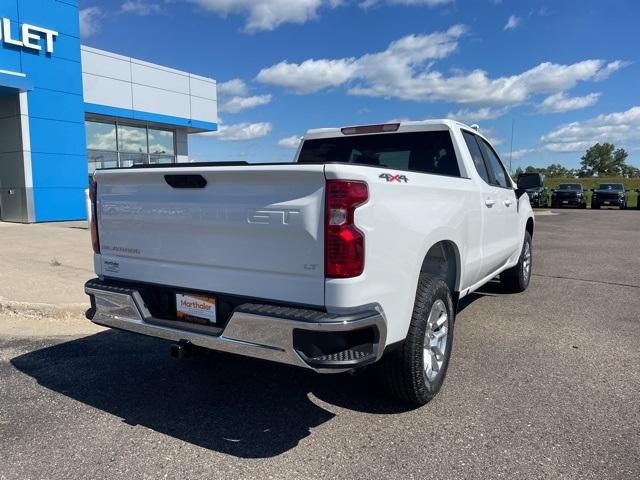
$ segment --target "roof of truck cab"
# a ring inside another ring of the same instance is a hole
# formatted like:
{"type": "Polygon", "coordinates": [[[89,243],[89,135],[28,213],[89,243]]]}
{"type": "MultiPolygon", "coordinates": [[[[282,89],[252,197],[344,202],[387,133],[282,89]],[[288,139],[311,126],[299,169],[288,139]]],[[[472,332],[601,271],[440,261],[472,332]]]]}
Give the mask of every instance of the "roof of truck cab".
{"type": "MultiPolygon", "coordinates": [[[[399,124],[399,128],[393,131],[376,133],[352,134],[348,136],[369,135],[381,135],[408,132],[433,131],[438,130],[451,129],[455,127],[468,129],[486,139],[482,133],[463,123],[449,119],[430,119],[432,120],[412,121],[394,121],[386,122],[386,124],[399,124]]],[[[382,125],[380,124],[363,124],[361,125],[350,125],[341,127],[312,129],[308,130],[304,136],[304,140],[325,138],[342,137],[348,135],[342,134],[342,129],[374,125],[382,125]]]]}

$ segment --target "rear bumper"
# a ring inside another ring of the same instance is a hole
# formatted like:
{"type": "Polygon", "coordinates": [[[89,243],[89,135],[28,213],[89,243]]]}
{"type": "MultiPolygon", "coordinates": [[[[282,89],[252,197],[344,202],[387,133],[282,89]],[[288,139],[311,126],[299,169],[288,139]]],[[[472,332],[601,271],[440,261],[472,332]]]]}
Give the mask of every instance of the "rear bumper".
{"type": "Polygon", "coordinates": [[[88,281],[84,290],[91,298],[92,307],[87,313],[87,317],[96,324],[177,342],[186,342],[200,347],[307,368],[323,373],[346,371],[375,362],[381,357],[384,350],[387,330],[383,314],[376,309],[368,308],[346,315],[336,315],[314,310],[250,303],[243,304],[234,309],[224,329],[212,328],[210,332],[186,330],[181,323],[153,317],[138,290],[134,288],[123,288],[106,281],[96,280],[88,281]]]}

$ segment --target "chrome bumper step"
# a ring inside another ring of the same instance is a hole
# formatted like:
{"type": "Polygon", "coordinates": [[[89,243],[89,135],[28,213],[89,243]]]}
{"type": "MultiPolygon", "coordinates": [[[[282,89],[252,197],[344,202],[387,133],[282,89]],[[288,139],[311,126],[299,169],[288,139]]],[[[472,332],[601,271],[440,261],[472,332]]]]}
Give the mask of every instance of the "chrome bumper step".
{"type": "Polygon", "coordinates": [[[377,360],[382,356],[386,338],[386,323],[381,312],[370,308],[347,315],[338,315],[315,310],[253,303],[243,304],[235,308],[224,328],[207,327],[211,330],[206,332],[180,328],[180,322],[174,322],[152,317],[138,289],[112,282],[95,279],[86,283],[85,291],[92,299],[92,308],[87,315],[90,320],[100,325],[164,339],[175,342],[187,342],[200,347],[308,368],[321,372],[337,372],[349,370],[377,360]],[[368,355],[361,355],[349,349],[338,352],[328,352],[310,359],[294,347],[294,331],[320,332],[338,335],[370,328],[375,331],[375,340],[369,347],[368,355]]]}

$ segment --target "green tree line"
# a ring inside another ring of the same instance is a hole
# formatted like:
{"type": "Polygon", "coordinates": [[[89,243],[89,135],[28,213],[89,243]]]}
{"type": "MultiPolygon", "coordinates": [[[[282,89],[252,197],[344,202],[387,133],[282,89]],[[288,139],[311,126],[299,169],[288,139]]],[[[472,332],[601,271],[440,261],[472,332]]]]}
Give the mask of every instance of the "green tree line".
{"type": "Polygon", "coordinates": [[[528,166],[524,169],[519,166],[514,173],[515,179],[524,172],[531,173],[540,173],[549,178],[580,178],[607,177],[640,178],[640,169],[626,163],[629,154],[622,148],[616,148],[614,144],[610,143],[597,143],[590,147],[581,158],[580,168],[574,169],[569,169],[559,164],[552,164],[547,167],[540,167],[528,166]]]}

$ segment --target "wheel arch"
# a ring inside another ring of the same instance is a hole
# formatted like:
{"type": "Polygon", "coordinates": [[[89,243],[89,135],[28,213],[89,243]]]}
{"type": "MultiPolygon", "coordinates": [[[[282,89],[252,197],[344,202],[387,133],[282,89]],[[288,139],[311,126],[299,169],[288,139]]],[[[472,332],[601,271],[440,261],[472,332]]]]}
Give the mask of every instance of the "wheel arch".
{"type": "Polygon", "coordinates": [[[525,228],[525,231],[529,232],[529,233],[532,239],[533,238],[534,232],[534,222],[533,217],[529,217],[527,220],[525,228]]]}
{"type": "Polygon", "coordinates": [[[452,294],[459,291],[462,274],[461,260],[459,248],[455,242],[451,240],[440,240],[431,245],[424,257],[419,273],[428,273],[442,278],[448,286],[452,294]]]}

